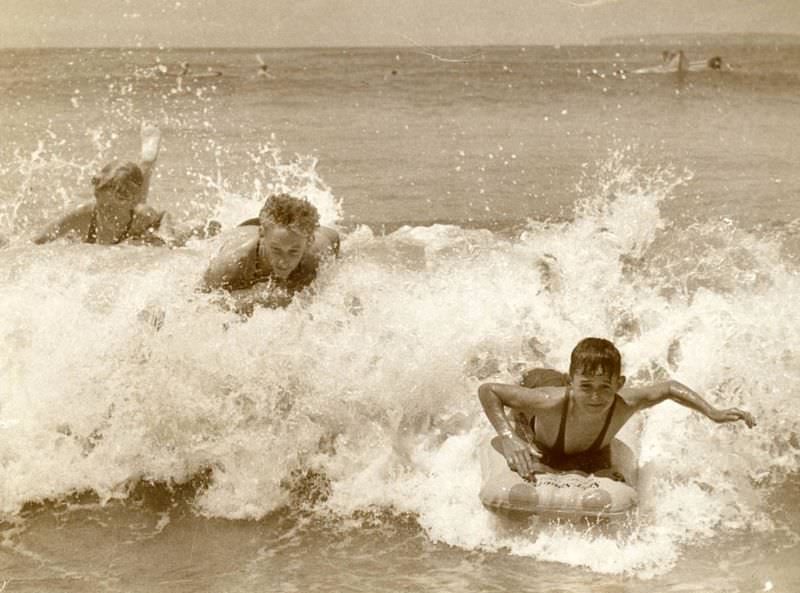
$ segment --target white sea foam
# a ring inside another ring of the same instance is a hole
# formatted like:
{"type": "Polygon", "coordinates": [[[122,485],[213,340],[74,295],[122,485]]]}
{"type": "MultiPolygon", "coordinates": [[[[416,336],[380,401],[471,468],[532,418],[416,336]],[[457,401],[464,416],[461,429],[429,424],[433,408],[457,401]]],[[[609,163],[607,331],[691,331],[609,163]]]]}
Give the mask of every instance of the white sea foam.
{"type": "MultiPolygon", "coordinates": [[[[297,469],[323,477],[328,496],[316,504],[317,512],[343,516],[373,508],[413,514],[431,539],[464,548],[496,550],[613,573],[661,574],[674,565],[684,546],[746,527],[769,530],[776,519],[764,502],[773,484],[798,469],[800,420],[794,407],[800,362],[789,346],[800,338],[798,312],[787,305],[799,291],[797,276],[774,244],[733,227],[701,224],[687,230],[668,227],[658,206],[684,178],[632,168],[614,154],[594,185],[584,181],[584,199],[571,223],[531,223],[522,236],[510,238],[451,225],[402,229],[380,237],[363,226],[344,237],[341,261],[321,274],[318,294],[279,310],[259,310],[245,323],[194,291],[213,247],[213,241],[174,251],[122,246],[104,249],[83,245],[29,246],[20,242],[0,252],[1,287],[0,446],[0,509],[11,516],[25,503],[91,489],[104,498],[123,497],[137,480],[184,481],[210,467],[211,483],[194,501],[198,512],[213,517],[257,519],[297,501],[297,469]],[[585,335],[611,336],[622,349],[626,374],[635,382],[670,375],[703,393],[716,406],[742,406],[757,415],[759,427],[719,426],[668,402],[648,412],[641,438],[641,510],[622,537],[565,525],[507,529],[477,501],[480,475],[475,449],[490,428],[477,403],[476,388],[483,379],[514,381],[524,365],[565,368],[572,345],[585,335]],[[152,302],[166,309],[166,322],[158,333],[137,317],[152,302]]],[[[285,160],[271,147],[258,154],[269,163],[253,180],[254,196],[243,197],[218,183],[218,216],[233,224],[266,194],[282,187],[306,192],[330,224],[341,219],[341,206],[307,159],[285,160]]]]}

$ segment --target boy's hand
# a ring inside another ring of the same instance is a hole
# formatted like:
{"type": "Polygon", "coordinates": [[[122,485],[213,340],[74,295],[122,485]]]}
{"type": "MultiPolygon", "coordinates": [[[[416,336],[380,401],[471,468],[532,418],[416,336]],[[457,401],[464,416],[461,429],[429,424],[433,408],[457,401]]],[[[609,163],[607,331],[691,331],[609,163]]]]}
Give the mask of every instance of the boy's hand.
{"type": "Polygon", "coordinates": [[[750,428],[756,425],[754,417],[748,412],[735,408],[729,408],[731,409],[720,410],[716,410],[709,416],[712,420],[719,423],[734,422],[738,420],[742,420],[750,428]]]}
{"type": "Polygon", "coordinates": [[[510,468],[519,474],[523,479],[530,480],[534,478],[534,469],[538,464],[537,460],[543,455],[534,446],[513,434],[502,436],[502,442],[504,455],[510,468]]]}

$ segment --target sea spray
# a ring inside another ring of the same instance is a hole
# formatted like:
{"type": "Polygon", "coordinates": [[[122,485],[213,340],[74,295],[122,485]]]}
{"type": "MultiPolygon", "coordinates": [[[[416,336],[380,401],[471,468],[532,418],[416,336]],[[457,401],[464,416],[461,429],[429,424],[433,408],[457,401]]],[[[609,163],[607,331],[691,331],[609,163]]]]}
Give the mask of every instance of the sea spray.
{"type": "MultiPolygon", "coordinates": [[[[798,418],[791,405],[800,365],[787,346],[797,340],[795,313],[782,305],[798,289],[796,276],[772,245],[738,228],[736,245],[724,242],[731,227],[698,223],[694,233],[673,228],[661,218],[658,206],[670,193],[640,170],[631,179],[637,190],[621,182],[612,196],[592,197],[594,207],[580,207],[571,222],[536,223],[517,238],[449,225],[403,229],[381,236],[362,226],[344,237],[341,260],[321,273],[315,296],[302,295],[286,309],[258,311],[246,321],[219,307],[196,287],[216,242],[196,242],[191,248],[171,251],[122,246],[102,250],[87,245],[16,246],[1,252],[3,329],[2,406],[3,511],[12,516],[26,503],[93,490],[103,500],[128,497],[132,486],[142,481],[181,483],[207,473],[208,480],[191,501],[198,513],[211,518],[263,519],[298,504],[321,516],[346,517],[370,511],[414,517],[429,539],[468,549],[498,551],[589,568],[595,572],[658,575],[671,569],[685,548],[749,526],[759,532],[776,526],[764,500],[774,486],[798,468],[798,418]],[[514,382],[526,364],[564,368],[573,344],[587,334],[613,337],[622,350],[626,375],[634,382],[671,376],[695,388],[717,406],[740,405],[758,416],[758,429],[719,425],[668,402],[646,413],[642,439],[640,509],[628,534],[611,536],[577,527],[537,525],[508,532],[478,502],[479,469],[475,451],[480,438],[491,430],[477,403],[476,388],[485,379],[514,382]],[[160,331],[138,320],[138,311],[154,301],[166,311],[160,331]],[[710,235],[719,246],[706,266],[695,241],[707,244],[710,235]],[[742,271],[735,282],[712,275],[721,263],[742,271]],[[312,481],[314,497],[296,486],[298,478],[312,481]],[[690,248],[670,252],[670,239],[676,237],[690,248]]],[[[339,205],[303,159],[287,163],[309,187],[326,213],[338,213],[339,205]]],[[[241,218],[249,199],[227,190],[219,193],[218,213],[241,218]]],[[[269,172],[258,191],[268,192],[268,179],[284,179],[269,172]]]]}

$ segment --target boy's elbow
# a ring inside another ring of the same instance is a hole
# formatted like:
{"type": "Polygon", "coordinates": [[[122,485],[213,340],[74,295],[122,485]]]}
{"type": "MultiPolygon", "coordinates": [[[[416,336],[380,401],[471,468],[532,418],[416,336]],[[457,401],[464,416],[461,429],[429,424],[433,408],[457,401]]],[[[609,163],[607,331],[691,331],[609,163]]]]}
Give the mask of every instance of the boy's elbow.
{"type": "Polygon", "coordinates": [[[484,383],[479,386],[478,390],[478,394],[479,400],[483,403],[495,398],[495,395],[493,391],[493,383],[484,383]]]}
{"type": "Polygon", "coordinates": [[[680,385],[678,382],[671,379],[654,385],[653,387],[644,399],[648,406],[658,404],[672,398],[676,392],[675,390],[676,386],[680,385]]]}

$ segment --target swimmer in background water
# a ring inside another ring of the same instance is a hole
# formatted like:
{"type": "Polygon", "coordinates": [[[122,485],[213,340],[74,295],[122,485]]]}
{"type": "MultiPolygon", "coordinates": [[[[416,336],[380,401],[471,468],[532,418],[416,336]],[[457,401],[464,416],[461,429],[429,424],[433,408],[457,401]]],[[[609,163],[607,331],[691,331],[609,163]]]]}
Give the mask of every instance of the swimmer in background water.
{"type": "Polygon", "coordinates": [[[641,68],[634,70],[633,73],[638,74],[661,73],[683,73],[688,71],[688,63],[682,50],[678,50],[677,52],[664,50],[662,53],[662,63],[656,66],[641,68]]]}
{"type": "Polygon", "coordinates": [[[624,388],[625,377],[621,375],[621,354],[609,340],[597,338],[585,338],[576,345],[572,352],[568,376],[561,376],[560,387],[527,388],[523,386],[494,383],[483,383],[479,388],[479,398],[487,417],[502,439],[503,454],[510,468],[526,480],[534,481],[537,473],[582,472],[615,477],[611,464],[610,442],[628,420],[636,413],[669,400],[699,412],[715,422],[722,423],[741,421],[751,428],[756,425],[751,413],[735,408],[717,409],[692,390],[676,381],[667,381],[640,387],[624,388]],[[509,407],[515,416],[521,415],[523,422],[513,426],[504,409],[509,407]]]}
{"type": "Polygon", "coordinates": [[[146,204],[151,177],[159,151],[161,134],[158,127],[143,122],[141,126],[141,159],[139,164],[131,162],[113,162],[108,164],[92,179],[95,200],[75,208],[49,224],[32,239],[35,244],[43,244],[61,238],[73,239],[86,243],[104,245],[113,245],[125,242],[157,245],[180,246],[193,237],[202,238],[216,234],[219,230],[219,223],[212,221],[205,225],[188,226],[175,224],[167,212],[158,210],[146,204]]]}
{"type": "Polygon", "coordinates": [[[190,73],[190,67],[189,63],[184,61],[180,63],[181,69],[177,75],[178,79],[183,79],[184,77],[193,78],[202,78],[222,76],[222,72],[217,70],[213,70],[211,67],[207,67],[206,72],[198,73],[190,73]]]}
{"type": "Polygon", "coordinates": [[[308,201],[284,194],[269,196],[257,219],[248,220],[226,233],[226,239],[217,256],[212,259],[204,275],[202,287],[206,291],[220,289],[227,291],[233,300],[233,309],[240,314],[251,315],[255,306],[280,307],[288,305],[296,294],[311,286],[323,261],[337,256],[339,251],[339,235],[334,229],[320,226],[318,210],[308,201]]]}
{"type": "Polygon", "coordinates": [[[260,54],[256,54],[256,58],[259,63],[259,69],[256,77],[262,78],[273,79],[274,77],[268,70],[268,64],[265,62],[260,54]]]}
{"type": "Polygon", "coordinates": [[[681,74],[686,72],[709,71],[707,70],[722,71],[724,64],[721,57],[717,56],[712,57],[706,60],[700,60],[688,61],[682,50],[674,51],[668,51],[666,50],[662,52],[662,64],[651,67],[640,68],[633,71],[636,74],[665,73],[677,73],[681,74]]]}
{"type": "Polygon", "coordinates": [[[701,71],[712,70],[716,71],[729,70],[731,69],[729,65],[723,63],[722,58],[718,56],[715,56],[706,60],[693,61],[689,62],[688,69],[690,71],[701,71]]]}

